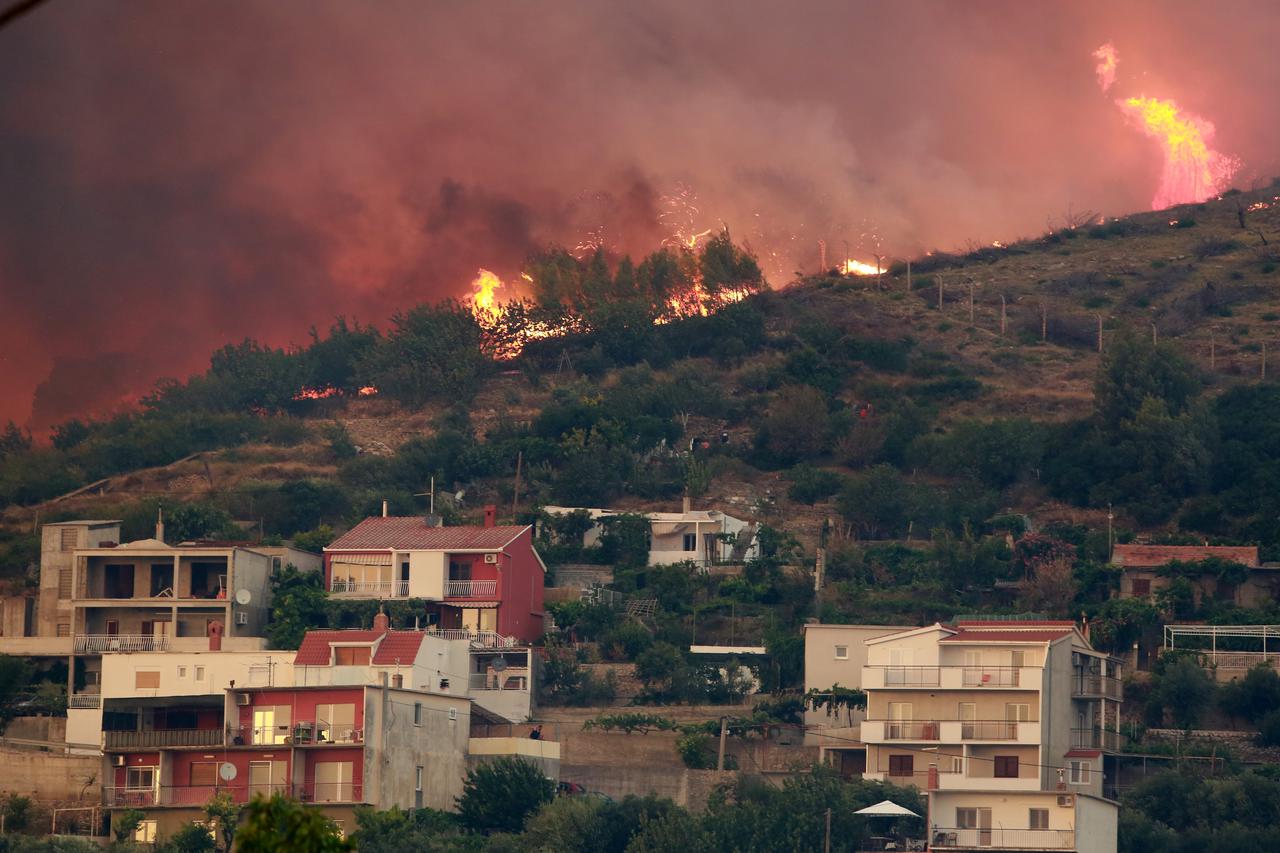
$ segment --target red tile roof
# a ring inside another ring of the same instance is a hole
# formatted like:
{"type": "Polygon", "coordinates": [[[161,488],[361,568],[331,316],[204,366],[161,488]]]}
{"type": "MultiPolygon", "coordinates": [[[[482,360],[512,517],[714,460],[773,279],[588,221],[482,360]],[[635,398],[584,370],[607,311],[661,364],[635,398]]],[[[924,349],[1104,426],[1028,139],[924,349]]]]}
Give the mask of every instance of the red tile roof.
{"type": "Polygon", "coordinates": [[[387,631],[384,637],[380,631],[355,629],[351,630],[312,630],[305,634],[294,661],[294,665],[329,666],[332,660],[331,647],[333,643],[353,644],[372,643],[383,637],[370,660],[373,665],[388,666],[399,664],[410,666],[416,658],[426,633],[422,631],[387,631]]]}
{"type": "Polygon", "coordinates": [[[502,549],[530,527],[511,525],[490,527],[476,526],[431,527],[421,516],[397,517],[369,517],[329,545],[324,551],[345,550],[377,550],[496,551],[502,549]]]}
{"type": "Polygon", "coordinates": [[[1069,628],[1054,630],[1033,630],[1017,631],[1013,630],[993,631],[962,630],[954,635],[942,638],[940,642],[962,643],[967,642],[1046,642],[1058,639],[1069,634],[1073,628],[1069,628]]]}
{"type": "Polygon", "coordinates": [[[1075,623],[1068,620],[1012,620],[961,620],[954,623],[955,627],[963,630],[1016,629],[1014,630],[1049,628],[1070,630],[1075,627],[1075,623]]]}
{"type": "Polygon", "coordinates": [[[1212,557],[1238,562],[1251,567],[1257,567],[1259,563],[1258,547],[1253,546],[1170,546],[1132,544],[1119,544],[1114,546],[1112,563],[1126,567],[1160,567],[1173,561],[1196,562],[1212,557]]]}

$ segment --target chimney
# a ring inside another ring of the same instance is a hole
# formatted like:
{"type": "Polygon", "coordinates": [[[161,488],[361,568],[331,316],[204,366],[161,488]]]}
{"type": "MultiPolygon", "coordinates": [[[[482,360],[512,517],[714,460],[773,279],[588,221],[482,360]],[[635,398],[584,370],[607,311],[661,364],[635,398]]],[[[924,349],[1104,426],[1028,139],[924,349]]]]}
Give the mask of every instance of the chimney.
{"type": "Polygon", "coordinates": [[[397,673],[392,675],[391,683],[393,688],[403,688],[403,674],[397,673]]]}
{"type": "Polygon", "coordinates": [[[208,647],[209,651],[221,651],[224,627],[221,621],[217,620],[212,620],[208,625],[207,631],[208,639],[208,647]]]}
{"type": "Polygon", "coordinates": [[[386,634],[390,628],[389,616],[384,611],[380,610],[375,616],[373,620],[373,630],[379,633],[386,634]]]}
{"type": "Polygon", "coordinates": [[[382,512],[381,514],[383,518],[388,517],[388,501],[384,499],[382,502],[382,512]]]}
{"type": "Polygon", "coordinates": [[[483,507],[484,519],[483,526],[486,528],[491,528],[496,526],[496,505],[490,504],[483,507]]]}
{"type": "Polygon", "coordinates": [[[690,496],[686,493],[682,499],[682,513],[687,514],[691,511],[691,501],[690,496]]]}
{"type": "Polygon", "coordinates": [[[165,540],[165,532],[163,520],[163,511],[162,507],[158,509],[158,514],[155,529],[155,539],[163,543],[165,540]]]}

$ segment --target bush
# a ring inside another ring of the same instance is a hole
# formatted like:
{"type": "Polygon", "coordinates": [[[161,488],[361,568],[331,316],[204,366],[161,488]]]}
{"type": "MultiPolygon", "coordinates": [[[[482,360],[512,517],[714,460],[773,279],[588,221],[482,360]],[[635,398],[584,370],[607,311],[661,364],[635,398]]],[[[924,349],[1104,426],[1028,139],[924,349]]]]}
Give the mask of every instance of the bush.
{"type": "Polygon", "coordinates": [[[676,742],[676,749],[686,767],[693,769],[710,769],[715,767],[717,754],[712,745],[713,739],[710,735],[699,732],[687,732],[679,737],[676,742]]]}
{"type": "Polygon", "coordinates": [[[844,482],[843,476],[837,473],[807,465],[802,465],[792,469],[789,474],[792,484],[788,491],[788,496],[791,500],[811,505],[818,501],[829,498],[840,490],[844,482]]]}
{"type": "Polygon", "coordinates": [[[1280,708],[1265,714],[1258,723],[1259,731],[1256,741],[1259,746],[1272,747],[1280,746],[1280,708]]]}
{"type": "Polygon", "coordinates": [[[520,758],[502,757],[468,770],[464,783],[462,796],[456,799],[460,820],[470,830],[487,834],[495,832],[521,832],[527,818],[544,804],[551,801],[555,792],[555,782],[547,778],[537,765],[520,758]]]}

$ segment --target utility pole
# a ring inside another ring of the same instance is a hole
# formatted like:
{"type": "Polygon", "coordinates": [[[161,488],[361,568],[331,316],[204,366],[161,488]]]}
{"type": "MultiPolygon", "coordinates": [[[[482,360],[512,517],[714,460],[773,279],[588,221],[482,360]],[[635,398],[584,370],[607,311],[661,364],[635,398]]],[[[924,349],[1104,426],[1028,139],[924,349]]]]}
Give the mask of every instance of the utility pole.
{"type": "Polygon", "coordinates": [[[828,807],[825,812],[825,828],[824,853],[830,853],[831,845],[831,826],[832,810],[828,807]]]}
{"type": "Polygon", "coordinates": [[[1211,328],[1209,332],[1210,338],[1210,357],[1211,371],[1216,371],[1216,343],[1213,329],[1211,328]]]}
{"type": "Polygon", "coordinates": [[[1152,340],[1153,346],[1158,345],[1158,336],[1156,323],[1153,321],[1151,324],[1152,336],[1152,340]]]}
{"type": "Polygon", "coordinates": [[[1096,315],[1097,319],[1097,351],[1101,354],[1103,350],[1103,319],[1100,313],[1096,315]]]}
{"type": "Polygon", "coordinates": [[[826,244],[825,240],[819,240],[818,245],[820,253],[820,268],[821,274],[825,275],[828,270],[826,255],[826,244]]]}
{"type": "Polygon", "coordinates": [[[1002,337],[1006,334],[1007,318],[1007,307],[1005,295],[1001,294],[1000,333],[1002,337]]]}
{"type": "Polygon", "coordinates": [[[718,751],[717,764],[717,771],[723,772],[725,768],[725,757],[727,729],[727,717],[722,715],[720,718],[720,730],[718,751]]]}
{"type": "Polygon", "coordinates": [[[911,262],[909,257],[906,262],[906,274],[907,292],[910,293],[912,289],[912,279],[911,262]]]}
{"type": "Polygon", "coordinates": [[[943,287],[944,287],[942,274],[939,272],[938,279],[938,309],[941,313],[943,306],[943,287]]]}
{"type": "Polygon", "coordinates": [[[513,488],[512,513],[513,520],[516,518],[517,508],[519,498],[521,470],[522,466],[522,450],[518,452],[517,463],[513,488]]]}
{"type": "Polygon", "coordinates": [[[975,320],[974,297],[974,285],[971,280],[968,285],[969,295],[969,321],[972,326],[975,320]]]}

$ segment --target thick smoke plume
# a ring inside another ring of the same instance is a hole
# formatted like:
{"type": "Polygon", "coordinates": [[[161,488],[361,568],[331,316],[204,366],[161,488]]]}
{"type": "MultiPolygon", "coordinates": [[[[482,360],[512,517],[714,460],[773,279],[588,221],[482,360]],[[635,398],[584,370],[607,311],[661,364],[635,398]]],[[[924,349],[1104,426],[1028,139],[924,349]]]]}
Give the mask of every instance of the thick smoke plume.
{"type": "Polygon", "coordinates": [[[528,252],[553,241],[570,247],[602,242],[614,252],[647,252],[669,237],[670,199],[686,189],[698,209],[694,229],[727,227],[756,252],[775,286],[818,266],[821,239],[832,266],[847,255],[866,261],[876,241],[889,256],[1037,234],[1069,208],[1121,213],[1145,206],[1159,177],[1160,160],[1097,89],[1088,55],[1111,41],[1149,85],[1195,113],[1214,116],[1219,142],[1260,175],[1275,170],[1280,11],[1268,4],[1232,6],[1230,16],[1210,4],[831,2],[804,4],[650,2],[384,3],[139,0],[126,4],[47,3],[0,32],[0,227],[0,416],[41,428],[73,414],[110,409],[144,392],[156,377],[200,370],[214,346],[249,335],[278,346],[298,341],[339,313],[375,323],[412,302],[464,294],[479,267],[511,278],[528,252]]]}

